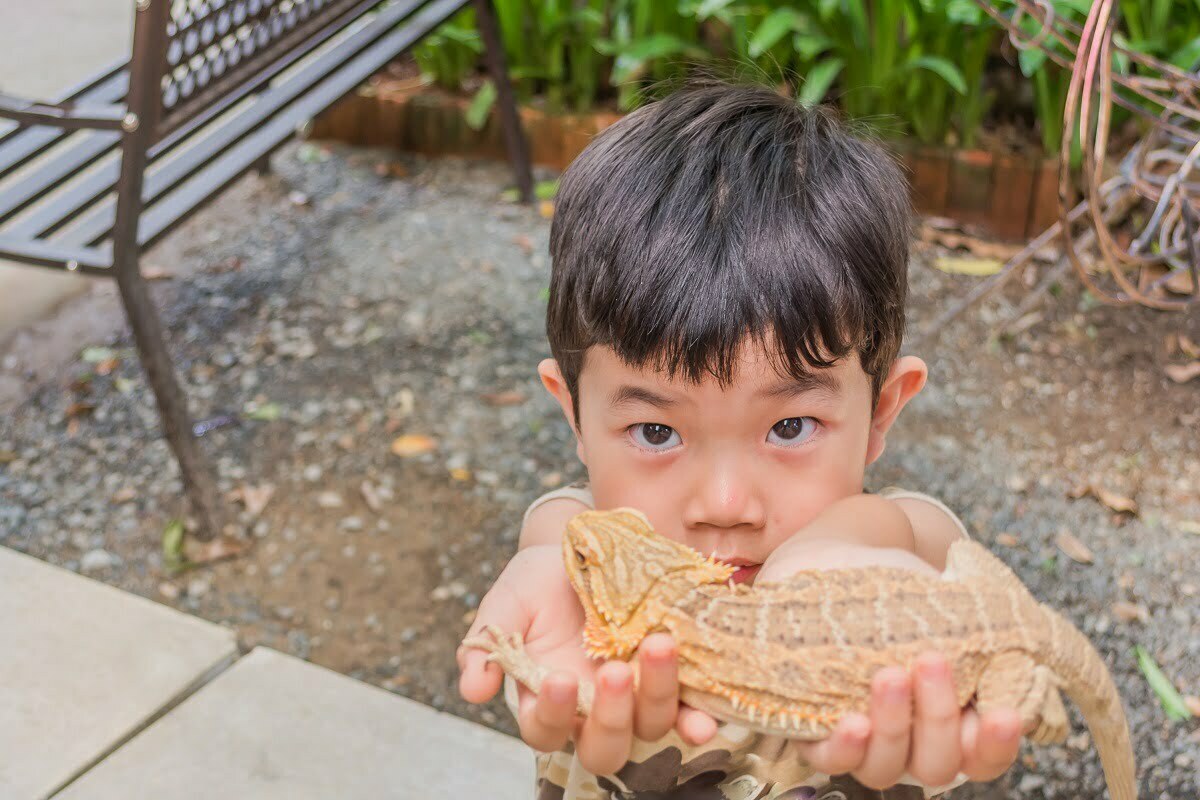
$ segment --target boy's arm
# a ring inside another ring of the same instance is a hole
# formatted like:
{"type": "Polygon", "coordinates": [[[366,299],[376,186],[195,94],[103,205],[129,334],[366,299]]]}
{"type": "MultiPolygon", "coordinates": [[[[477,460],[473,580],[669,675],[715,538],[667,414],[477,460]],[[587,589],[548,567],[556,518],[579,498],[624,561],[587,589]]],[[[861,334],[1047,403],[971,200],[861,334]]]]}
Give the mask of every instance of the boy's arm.
{"type": "Polygon", "coordinates": [[[908,517],[915,537],[915,553],[925,561],[939,570],[944,570],[946,557],[951,543],[964,537],[958,523],[943,510],[931,502],[911,497],[904,497],[888,501],[900,507],[908,517]]]}
{"type": "Polygon", "coordinates": [[[518,539],[518,551],[530,546],[543,545],[553,545],[560,548],[567,522],[580,512],[588,510],[588,506],[577,500],[567,497],[560,497],[546,501],[529,514],[528,521],[523,526],[518,539]]]}
{"type": "Polygon", "coordinates": [[[915,498],[890,499],[878,495],[858,494],[834,502],[784,544],[830,540],[842,543],[904,550],[913,553],[938,570],[944,569],[946,556],[950,544],[963,536],[956,522],[935,504],[915,498]]]}

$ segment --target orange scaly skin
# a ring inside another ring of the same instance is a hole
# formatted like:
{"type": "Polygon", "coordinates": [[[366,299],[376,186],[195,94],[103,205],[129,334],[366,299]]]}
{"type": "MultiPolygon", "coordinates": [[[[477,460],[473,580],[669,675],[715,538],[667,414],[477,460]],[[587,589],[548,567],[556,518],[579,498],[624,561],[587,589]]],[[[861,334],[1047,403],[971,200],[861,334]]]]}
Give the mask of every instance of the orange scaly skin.
{"type": "MultiPolygon", "coordinates": [[[[1016,707],[1036,743],[1062,742],[1069,725],[1059,688],[1080,707],[1098,749],[1112,800],[1136,800],[1135,764],[1127,722],[1112,678],[1092,644],[1062,616],[1037,602],[1008,567],[979,544],[964,539],[951,545],[945,573],[938,579],[903,569],[875,567],[800,572],[787,579],[748,587],[727,582],[733,569],[653,532],[647,518],[634,508],[582,512],[569,522],[563,544],[565,566],[586,614],[585,643],[592,657],[628,660],[647,633],[670,631],[678,648],[681,699],[689,705],[763,733],[810,741],[827,737],[846,712],[867,713],[871,679],[878,669],[895,664],[909,669],[920,652],[942,651],[952,666],[960,707],[973,703],[981,712],[993,707],[1016,707]]],[[[526,655],[520,637],[489,628],[489,636],[472,637],[466,644],[483,648],[513,677],[537,693],[546,673],[526,655]]],[[[586,684],[579,691],[579,714],[589,713],[594,689],[586,684]]]]}

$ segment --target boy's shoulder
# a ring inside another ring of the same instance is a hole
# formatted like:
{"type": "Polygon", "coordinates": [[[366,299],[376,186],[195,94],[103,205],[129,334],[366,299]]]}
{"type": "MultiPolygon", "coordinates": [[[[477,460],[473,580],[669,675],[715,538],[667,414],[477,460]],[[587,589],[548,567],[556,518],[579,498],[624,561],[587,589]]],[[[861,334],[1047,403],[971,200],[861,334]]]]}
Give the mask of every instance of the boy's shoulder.
{"type": "Polygon", "coordinates": [[[545,505],[551,501],[563,499],[575,501],[568,506],[572,514],[577,512],[580,504],[588,509],[595,508],[594,498],[590,490],[589,482],[584,478],[567,485],[549,491],[536,498],[527,508],[523,516],[522,525],[527,524],[534,510],[545,505]]]}

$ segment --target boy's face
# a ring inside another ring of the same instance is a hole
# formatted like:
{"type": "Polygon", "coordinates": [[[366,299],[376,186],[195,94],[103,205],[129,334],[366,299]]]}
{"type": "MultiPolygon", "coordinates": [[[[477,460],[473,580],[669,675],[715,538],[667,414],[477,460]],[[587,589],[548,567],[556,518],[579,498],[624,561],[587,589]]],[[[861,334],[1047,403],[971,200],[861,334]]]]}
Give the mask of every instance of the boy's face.
{"type": "MultiPolygon", "coordinates": [[[[755,341],[746,339],[732,384],[723,392],[710,375],[698,386],[677,375],[675,381],[667,381],[664,373],[634,370],[621,362],[610,347],[589,347],[578,386],[581,410],[576,452],[587,468],[597,509],[631,506],[645,512],[656,531],[719,560],[746,565],[734,579],[748,582],[771,552],[838,499],[861,493],[865,468],[883,452],[886,433],[905,403],[923,388],[927,373],[923,360],[907,355],[894,363],[873,416],[869,380],[855,356],[812,374],[823,383],[798,394],[784,391],[795,382],[776,373],[755,341]]],[[[571,398],[555,360],[546,358],[538,367],[543,383],[561,404],[570,424],[574,419],[571,398]]]]}

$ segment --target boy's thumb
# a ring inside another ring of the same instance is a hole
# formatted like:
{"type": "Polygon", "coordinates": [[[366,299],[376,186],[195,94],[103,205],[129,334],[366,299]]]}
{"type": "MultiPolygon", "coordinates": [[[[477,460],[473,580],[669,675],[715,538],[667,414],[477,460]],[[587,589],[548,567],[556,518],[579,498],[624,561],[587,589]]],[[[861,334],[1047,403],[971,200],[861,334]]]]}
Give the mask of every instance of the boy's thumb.
{"type": "Polygon", "coordinates": [[[486,662],[487,653],[479,649],[460,647],[458,659],[460,668],[459,693],[464,700],[471,703],[483,703],[491,699],[498,691],[502,683],[503,673],[499,666],[486,662]]]}
{"type": "MultiPolygon", "coordinates": [[[[503,681],[503,671],[499,665],[487,661],[488,651],[463,644],[456,650],[456,659],[460,670],[459,691],[464,700],[471,703],[488,702],[499,690],[503,681]]],[[[530,622],[518,599],[501,587],[495,587],[484,598],[464,640],[475,638],[490,638],[491,634],[486,631],[487,627],[494,626],[502,631],[518,633],[524,638],[527,634],[530,622]]]]}

